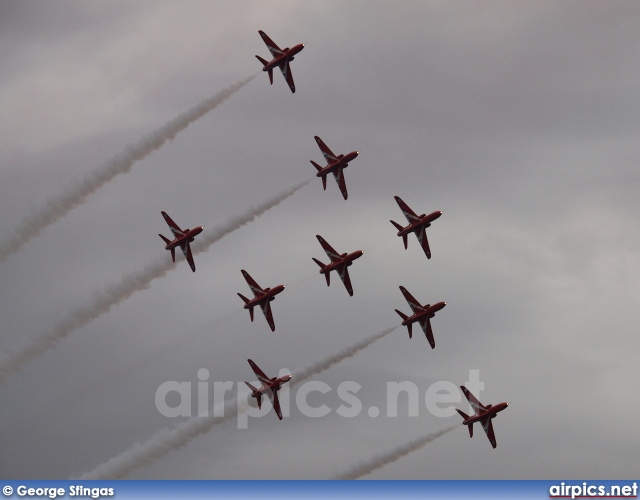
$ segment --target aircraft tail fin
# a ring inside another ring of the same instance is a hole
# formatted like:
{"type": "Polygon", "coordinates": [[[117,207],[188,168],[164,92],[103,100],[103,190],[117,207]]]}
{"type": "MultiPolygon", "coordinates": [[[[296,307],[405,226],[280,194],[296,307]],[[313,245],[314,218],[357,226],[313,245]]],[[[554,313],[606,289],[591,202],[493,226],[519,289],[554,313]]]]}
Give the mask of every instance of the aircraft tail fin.
{"type": "Polygon", "coordinates": [[[464,420],[468,419],[470,417],[467,414],[458,409],[456,409],[456,410],[464,420]]]}
{"type": "Polygon", "coordinates": [[[321,269],[324,269],[326,267],[323,263],[318,260],[314,258],[311,259],[318,264],[321,269]]]}
{"type": "Polygon", "coordinates": [[[312,160],[309,162],[311,162],[314,167],[315,167],[317,171],[321,171],[322,169],[322,167],[318,164],[312,160]]]}
{"type": "MultiPolygon", "coordinates": [[[[267,66],[268,64],[268,62],[260,56],[256,55],[255,57],[263,64],[263,68],[267,66]]],[[[268,72],[270,83],[273,84],[273,69],[269,69],[268,72]]]]}
{"type": "MultiPolygon", "coordinates": [[[[395,308],[395,312],[402,318],[403,322],[407,320],[408,318],[408,316],[396,309],[395,308]]],[[[408,329],[409,338],[412,338],[412,324],[410,323],[406,325],[408,329]]]]}
{"type": "MultiPolygon", "coordinates": [[[[239,293],[236,294],[244,301],[245,305],[249,303],[250,301],[248,298],[243,295],[239,293]]],[[[251,307],[249,308],[250,318],[253,323],[254,318],[254,314],[253,307],[251,307]]]]}
{"type": "MultiPolygon", "coordinates": [[[[397,231],[401,231],[404,229],[401,225],[396,222],[392,220],[389,221],[399,230],[397,231]]],[[[408,244],[408,238],[407,240],[408,235],[406,234],[402,235],[402,236],[405,249],[406,251],[408,244]]]]}
{"type": "Polygon", "coordinates": [[[259,409],[261,409],[261,406],[262,394],[258,392],[257,393],[258,389],[249,383],[245,381],[245,383],[252,391],[252,397],[253,397],[257,400],[258,408],[259,409]]]}
{"type": "MultiPolygon", "coordinates": [[[[470,417],[465,413],[458,409],[456,409],[456,410],[464,420],[465,421],[470,417]]],[[[473,423],[472,423],[468,425],[469,432],[471,439],[473,436],[473,423]]]]}
{"type": "Polygon", "coordinates": [[[408,316],[397,309],[395,309],[395,311],[403,320],[404,321],[408,319],[408,316]]]}
{"type": "MultiPolygon", "coordinates": [[[[167,245],[168,245],[172,242],[167,238],[162,235],[163,234],[159,234],[159,235],[166,244],[167,245]]],[[[175,247],[170,249],[172,258],[172,261],[175,262],[175,247]]]]}

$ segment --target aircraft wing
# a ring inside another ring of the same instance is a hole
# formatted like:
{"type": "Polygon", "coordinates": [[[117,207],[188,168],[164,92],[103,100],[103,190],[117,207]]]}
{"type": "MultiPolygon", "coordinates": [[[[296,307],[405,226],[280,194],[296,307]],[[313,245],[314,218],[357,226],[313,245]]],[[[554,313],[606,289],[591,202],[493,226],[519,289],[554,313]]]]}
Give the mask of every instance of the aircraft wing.
{"type": "Polygon", "coordinates": [[[189,242],[185,242],[187,243],[181,247],[183,253],[193,272],[196,270],[194,261],[192,253],[189,242]]]}
{"type": "Polygon", "coordinates": [[[420,320],[420,324],[430,345],[432,349],[435,348],[435,342],[431,325],[430,320],[431,319],[428,318],[420,320]]]}
{"type": "Polygon", "coordinates": [[[289,60],[288,57],[285,62],[279,66],[282,73],[292,93],[295,93],[295,86],[290,67],[289,60]]]}
{"type": "Polygon", "coordinates": [[[414,314],[416,313],[425,311],[421,304],[409,293],[407,289],[402,286],[399,287],[412,310],[414,314]]]}
{"type": "Polygon", "coordinates": [[[316,235],[317,238],[325,252],[332,262],[334,262],[338,260],[340,260],[341,256],[337,253],[333,247],[326,242],[320,235],[316,235]]]}
{"type": "Polygon", "coordinates": [[[260,305],[263,313],[272,331],[275,331],[275,325],[269,300],[266,301],[261,303],[260,305]]]}
{"type": "Polygon", "coordinates": [[[254,294],[254,296],[256,296],[263,295],[265,292],[245,270],[241,270],[242,273],[247,283],[254,294]]]}
{"type": "Polygon", "coordinates": [[[334,154],[318,136],[313,136],[316,141],[325,159],[328,163],[332,163],[338,160],[337,156],[334,154]]]}
{"type": "Polygon", "coordinates": [[[346,264],[341,266],[337,269],[337,271],[344,285],[350,296],[353,296],[353,291],[348,271],[348,268],[346,264]]]}
{"type": "Polygon", "coordinates": [[[492,424],[492,418],[486,418],[481,420],[481,425],[487,436],[493,448],[496,448],[497,445],[493,427],[492,424]]]}
{"type": "MultiPolygon", "coordinates": [[[[461,389],[474,411],[476,415],[482,412],[486,411],[486,407],[480,403],[474,395],[470,393],[470,392],[465,386],[460,386],[461,389]]],[[[483,426],[484,428],[484,423],[483,426]]]]}
{"type": "Polygon", "coordinates": [[[334,177],[345,200],[349,197],[348,196],[345,179],[344,178],[343,167],[335,170],[333,172],[334,177]]]}
{"type": "Polygon", "coordinates": [[[247,359],[253,371],[256,376],[262,383],[269,384],[271,381],[257,365],[251,359],[247,359]]]}
{"type": "Polygon", "coordinates": [[[272,404],[275,411],[279,419],[282,420],[283,417],[280,405],[278,396],[277,391],[272,391],[273,395],[272,400],[272,404]]]}
{"type": "Polygon", "coordinates": [[[395,199],[408,222],[412,224],[420,220],[420,219],[408,206],[399,196],[394,196],[395,199]]]}
{"type": "Polygon", "coordinates": [[[259,30],[259,33],[263,40],[273,57],[276,57],[283,54],[283,51],[279,48],[277,44],[276,44],[261,30],[259,30]]]}
{"type": "Polygon", "coordinates": [[[161,213],[163,216],[170,229],[174,236],[176,238],[180,236],[184,236],[184,232],[169,216],[166,212],[162,211],[161,213]]]}
{"type": "Polygon", "coordinates": [[[431,254],[425,228],[423,224],[420,228],[420,230],[416,232],[416,235],[420,244],[422,247],[428,259],[432,258],[431,257],[431,254]]]}

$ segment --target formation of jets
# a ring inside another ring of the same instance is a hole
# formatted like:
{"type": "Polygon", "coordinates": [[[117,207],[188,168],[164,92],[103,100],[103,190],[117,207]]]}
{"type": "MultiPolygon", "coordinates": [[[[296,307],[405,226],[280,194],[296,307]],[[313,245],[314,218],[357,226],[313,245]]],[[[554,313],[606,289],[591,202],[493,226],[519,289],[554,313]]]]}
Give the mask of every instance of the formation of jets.
{"type": "MultiPolygon", "coordinates": [[[[415,234],[427,258],[432,258],[426,231],[433,222],[442,216],[443,211],[435,211],[429,214],[417,215],[398,195],[395,199],[409,224],[404,227],[391,219],[390,223],[398,230],[397,236],[402,238],[406,250],[408,246],[408,235],[415,234]]],[[[412,314],[408,315],[395,308],[396,313],[402,318],[402,325],[407,327],[411,339],[413,323],[419,323],[432,349],[436,347],[430,319],[446,306],[446,302],[422,305],[401,285],[400,290],[411,308],[412,314]]],[[[321,235],[315,235],[331,262],[326,264],[314,258],[329,287],[331,271],[336,271],[349,295],[354,296],[348,269],[363,253],[362,249],[348,253],[338,253],[321,235]]],[[[327,175],[333,174],[344,200],[348,195],[343,171],[359,154],[358,150],[336,156],[318,135],[314,137],[327,163],[324,167],[311,160],[312,165],[318,170],[316,176],[322,178],[323,188],[326,191],[327,175]]],[[[263,71],[268,73],[271,85],[273,82],[273,69],[279,67],[292,93],[295,93],[295,86],[291,72],[290,63],[305,46],[300,43],[291,48],[280,49],[263,31],[258,31],[272,56],[271,62],[255,55],[263,66],[263,71]]],[[[475,413],[470,416],[457,409],[472,438],[474,423],[479,421],[493,448],[497,446],[491,419],[507,407],[508,403],[484,406],[462,385],[461,389],[475,413]]],[[[272,332],[276,330],[270,303],[285,289],[285,285],[263,288],[243,269],[242,274],[254,295],[252,300],[238,293],[250,315],[252,323],[254,318],[254,307],[260,307],[272,332]]],[[[249,364],[262,386],[256,387],[245,381],[251,391],[251,396],[257,400],[258,407],[261,408],[263,395],[267,395],[279,419],[283,418],[277,393],[284,384],[290,381],[292,375],[270,378],[249,358],[249,364]]],[[[165,212],[161,212],[174,236],[172,241],[160,234],[166,244],[165,249],[170,250],[173,262],[175,262],[175,248],[180,247],[193,272],[195,268],[190,244],[203,230],[202,226],[182,230],[165,212]]]]}

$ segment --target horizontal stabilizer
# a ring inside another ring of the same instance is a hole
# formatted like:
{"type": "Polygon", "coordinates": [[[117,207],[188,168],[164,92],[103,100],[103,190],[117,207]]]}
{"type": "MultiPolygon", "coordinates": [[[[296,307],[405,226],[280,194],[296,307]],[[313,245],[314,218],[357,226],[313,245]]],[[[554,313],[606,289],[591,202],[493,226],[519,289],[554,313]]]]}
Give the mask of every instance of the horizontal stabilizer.
{"type": "Polygon", "coordinates": [[[456,409],[456,410],[461,416],[464,420],[466,420],[470,417],[467,414],[458,409],[456,409]]]}
{"type": "Polygon", "coordinates": [[[317,171],[321,171],[322,169],[322,167],[318,164],[312,160],[309,162],[311,162],[314,167],[315,167],[317,171]]]}
{"type": "Polygon", "coordinates": [[[320,267],[321,269],[325,269],[326,266],[321,262],[318,260],[314,258],[312,258],[313,261],[317,263],[320,267]]]}
{"type": "Polygon", "coordinates": [[[163,234],[159,234],[159,235],[161,238],[167,245],[171,243],[171,240],[170,240],[162,235],[163,234]]]}
{"type": "Polygon", "coordinates": [[[408,316],[403,313],[400,311],[396,309],[395,310],[395,311],[403,320],[404,321],[408,319],[408,316]]]}
{"type": "Polygon", "coordinates": [[[261,57],[257,55],[255,57],[264,65],[262,66],[267,66],[268,62],[269,61],[267,61],[261,57]]]}
{"type": "Polygon", "coordinates": [[[246,304],[250,302],[250,300],[246,297],[239,293],[237,293],[238,295],[245,303],[246,304]]]}
{"type": "Polygon", "coordinates": [[[398,231],[401,231],[405,228],[398,223],[392,220],[389,221],[395,226],[398,231]]]}

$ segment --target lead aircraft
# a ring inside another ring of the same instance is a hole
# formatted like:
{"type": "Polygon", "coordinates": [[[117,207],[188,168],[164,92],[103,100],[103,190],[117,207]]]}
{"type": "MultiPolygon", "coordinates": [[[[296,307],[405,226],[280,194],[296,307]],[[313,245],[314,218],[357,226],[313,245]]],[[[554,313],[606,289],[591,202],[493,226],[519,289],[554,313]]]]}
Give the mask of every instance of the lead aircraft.
{"type": "Polygon", "coordinates": [[[394,196],[395,199],[406,218],[409,224],[405,227],[392,220],[390,221],[398,230],[397,236],[401,236],[403,239],[405,250],[408,248],[408,234],[415,233],[417,238],[421,245],[428,259],[432,258],[426,233],[426,228],[430,227],[431,223],[437,219],[442,215],[443,211],[435,211],[428,215],[424,214],[419,216],[414,212],[408,206],[399,196],[394,196]]]}
{"type": "Polygon", "coordinates": [[[492,423],[492,419],[496,417],[499,412],[507,408],[508,403],[504,402],[493,405],[490,404],[485,406],[481,404],[475,396],[464,386],[460,386],[461,389],[474,411],[474,415],[470,416],[458,409],[456,409],[463,419],[463,424],[468,426],[470,437],[473,437],[473,423],[479,422],[486,434],[494,450],[497,445],[492,423]]]}
{"type": "Polygon", "coordinates": [[[243,269],[241,271],[246,281],[254,295],[254,299],[249,299],[238,292],[238,296],[245,302],[244,308],[249,310],[251,321],[253,322],[254,317],[253,308],[258,305],[259,305],[272,331],[275,331],[275,325],[271,309],[270,302],[274,300],[276,295],[280,293],[285,289],[285,285],[278,285],[272,288],[261,288],[249,274],[248,272],[243,269]]]}
{"type": "Polygon", "coordinates": [[[165,249],[170,250],[173,262],[175,262],[175,248],[179,246],[186,258],[193,272],[196,270],[190,246],[190,243],[194,241],[194,237],[203,231],[203,226],[199,226],[192,229],[182,229],[170,218],[168,214],[163,211],[161,213],[174,236],[172,241],[160,234],[159,235],[166,244],[165,249]]]}
{"type": "Polygon", "coordinates": [[[280,49],[261,29],[259,33],[273,57],[271,61],[267,61],[258,55],[254,56],[263,64],[263,71],[268,72],[270,83],[273,84],[273,68],[279,67],[286,81],[290,88],[292,93],[295,93],[295,86],[290,68],[290,62],[294,60],[294,56],[304,48],[304,44],[299,44],[291,48],[280,49]]]}
{"type": "Polygon", "coordinates": [[[317,172],[316,177],[322,177],[323,187],[326,191],[326,182],[328,173],[332,173],[345,200],[348,196],[343,170],[348,167],[348,163],[353,160],[359,155],[359,151],[353,151],[347,154],[335,155],[318,136],[313,136],[328,164],[324,167],[311,160],[312,165],[316,168],[317,172]]]}
{"type": "Polygon", "coordinates": [[[257,400],[258,408],[261,409],[262,396],[266,394],[272,402],[272,405],[279,419],[283,418],[277,392],[281,389],[282,384],[289,382],[292,376],[290,374],[279,377],[269,378],[264,373],[251,359],[247,359],[254,373],[262,385],[258,388],[245,381],[245,384],[250,388],[252,392],[251,396],[257,400]]]}
{"type": "Polygon", "coordinates": [[[322,247],[331,261],[329,264],[324,264],[315,258],[311,258],[322,268],[318,271],[326,277],[327,286],[330,286],[330,272],[336,270],[350,296],[353,296],[353,290],[348,271],[348,267],[352,265],[353,261],[364,255],[362,250],[357,250],[349,254],[345,253],[340,254],[333,249],[320,235],[316,236],[322,247]]]}
{"type": "Polygon", "coordinates": [[[422,305],[402,286],[399,287],[412,310],[413,316],[406,315],[397,309],[395,309],[396,313],[402,317],[402,326],[407,326],[409,337],[412,338],[412,324],[417,321],[422,328],[429,343],[432,349],[435,348],[435,342],[431,325],[430,319],[434,317],[436,312],[445,307],[446,302],[441,302],[431,305],[430,304],[422,305]]]}

